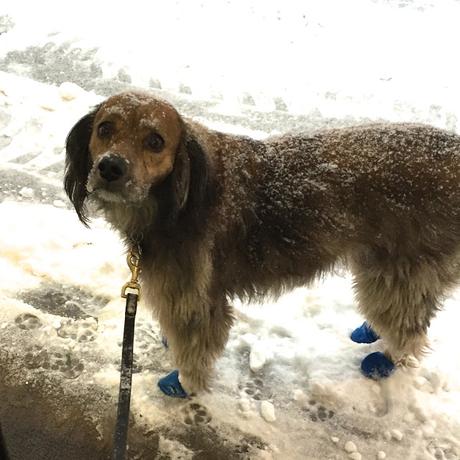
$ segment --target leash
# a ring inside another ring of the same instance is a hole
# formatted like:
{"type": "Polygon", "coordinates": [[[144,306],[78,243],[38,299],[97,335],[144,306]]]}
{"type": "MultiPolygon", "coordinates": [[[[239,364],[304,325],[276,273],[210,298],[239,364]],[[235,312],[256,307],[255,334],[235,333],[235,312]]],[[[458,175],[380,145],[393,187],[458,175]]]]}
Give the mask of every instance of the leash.
{"type": "Polygon", "coordinates": [[[137,309],[137,305],[140,295],[140,285],[138,281],[140,270],[140,255],[141,253],[139,245],[133,245],[127,256],[127,261],[131,274],[131,280],[124,285],[120,296],[126,300],[125,316],[122,351],[119,392],[116,426],[115,428],[113,450],[113,460],[124,460],[126,451],[129,419],[132,379],[133,351],[134,341],[135,317],[137,309]]]}

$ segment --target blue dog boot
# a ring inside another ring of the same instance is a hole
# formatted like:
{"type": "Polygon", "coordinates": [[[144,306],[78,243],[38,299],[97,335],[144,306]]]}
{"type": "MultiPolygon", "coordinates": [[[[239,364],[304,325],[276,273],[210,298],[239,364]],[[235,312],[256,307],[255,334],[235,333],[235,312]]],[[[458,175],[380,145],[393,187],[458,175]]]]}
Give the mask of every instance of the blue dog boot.
{"type": "Polygon", "coordinates": [[[180,374],[177,369],[166,376],[162,378],[158,381],[158,386],[163,393],[168,396],[178,398],[187,398],[188,395],[180,384],[178,375],[180,374]]]}
{"type": "Polygon", "coordinates": [[[368,343],[366,344],[372,343],[376,341],[380,338],[376,333],[369,325],[366,321],[361,326],[357,328],[352,332],[350,337],[353,342],[360,343],[368,343]]]}
{"type": "Polygon", "coordinates": [[[374,352],[365,357],[361,363],[361,371],[366,377],[376,379],[385,378],[391,375],[395,368],[394,363],[389,359],[381,352],[374,352]]]}

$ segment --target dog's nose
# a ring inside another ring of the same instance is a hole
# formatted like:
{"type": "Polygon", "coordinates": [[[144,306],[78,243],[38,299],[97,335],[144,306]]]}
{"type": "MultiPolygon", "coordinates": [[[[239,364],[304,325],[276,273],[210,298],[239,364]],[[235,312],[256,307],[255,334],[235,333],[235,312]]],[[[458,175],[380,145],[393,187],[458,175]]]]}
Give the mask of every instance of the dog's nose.
{"type": "Polygon", "coordinates": [[[126,174],[127,170],[127,162],[121,157],[117,155],[111,155],[106,157],[101,160],[98,166],[100,176],[108,182],[112,182],[122,178],[126,174]]]}

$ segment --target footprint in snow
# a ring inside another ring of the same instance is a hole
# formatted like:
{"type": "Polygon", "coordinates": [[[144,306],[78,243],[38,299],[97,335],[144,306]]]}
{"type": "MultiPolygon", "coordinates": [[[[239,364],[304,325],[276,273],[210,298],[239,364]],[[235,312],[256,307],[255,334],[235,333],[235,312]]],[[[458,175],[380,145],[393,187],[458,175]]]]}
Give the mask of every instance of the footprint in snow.
{"type": "Polygon", "coordinates": [[[309,400],[309,407],[306,407],[305,410],[308,414],[310,419],[314,422],[320,421],[323,422],[327,420],[332,418],[335,414],[332,410],[326,408],[322,405],[317,405],[316,400],[309,400]]]}
{"type": "Polygon", "coordinates": [[[200,426],[209,424],[211,422],[212,418],[205,407],[197,403],[192,402],[185,405],[181,410],[184,417],[184,422],[188,425],[200,426]]]}
{"type": "Polygon", "coordinates": [[[241,390],[247,395],[254,400],[258,401],[264,399],[270,399],[272,395],[264,388],[264,383],[262,379],[258,378],[254,378],[244,383],[239,384],[238,387],[241,390]]]}
{"type": "Polygon", "coordinates": [[[44,350],[42,346],[37,345],[33,345],[32,347],[27,348],[24,357],[24,364],[27,369],[37,369],[41,367],[44,368],[48,360],[48,354],[46,350],[44,350]]]}
{"type": "Polygon", "coordinates": [[[79,342],[87,342],[94,341],[96,337],[96,333],[98,326],[97,321],[93,318],[87,318],[89,319],[80,320],[68,319],[63,321],[57,331],[58,336],[62,338],[69,338],[73,340],[77,340],[79,342]]]}
{"type": "Polygon", "coordinates": [[[149,353],[153,351],[162,350],[164,349],[164,345],[161,343],[161,339],[159,333],[153,328],[151,323],[140,320],[136,326],[135,337],[136,348],[143,353],[149,353]]]}
{"type": "Polygon", "coordinates": [[[15,324],[21,329],[28,330],[32,330],[40,328],[42,325],[42,321],[35,315],[28,313],[23,313],[18,315],[15,319],[15,324]]]}
{"type": "Polygon", "coordinates": [[[75,379],[82,373],[84,366],[70,351],[63,349],[59,349],[48,351],[41,346],[35,345],[26,350],[26,354],[24,356],[24,364],[26,368],[32,370],[41,368],[46,370],[55,371],[61,373],[65,379],[75,379]]]}
{"type": "Polygon", "coordinates": [[[57,351],[50,353],[49,358],[49,369],[62,373],[65,378],[69,379],[73,379],[78,377],[82,373],[84,366],[73,354],[68,351],[57,351]]]}

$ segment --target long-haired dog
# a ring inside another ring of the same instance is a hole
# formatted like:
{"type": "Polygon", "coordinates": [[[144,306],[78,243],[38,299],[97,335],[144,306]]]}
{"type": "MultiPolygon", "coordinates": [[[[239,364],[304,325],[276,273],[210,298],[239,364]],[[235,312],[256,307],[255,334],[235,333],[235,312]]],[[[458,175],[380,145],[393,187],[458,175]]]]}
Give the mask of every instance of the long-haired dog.
{"type": "Polygon", "coordinates": [[[170,104],[142,92],[127,92],[111,97],[79,121],[68,134],[65,187],[82,223],[88,223],[86,201],[90,197],[103,211],[108,222],[118,229],[128,244],[139,243],[142,250],[142,279],[145,298],[152,307],[169,342],[186,391],[207,390],[213,364],[224,348],[234,319],[228,300],[235,296],[252,299],[304,285],[332,269],[337,262],[346,262],[353,274],[357,300],[365,318],[386,342],[386,352],[394,362],[413,355],[419,358],[427,344],[427,327],[447,294],[459,277],[460,223],[460,136],[431,127],[412,124],[377,124],[321,131],[312,135],[288,135],[261,140],[217,132],[180,116],[170,104]]]}

